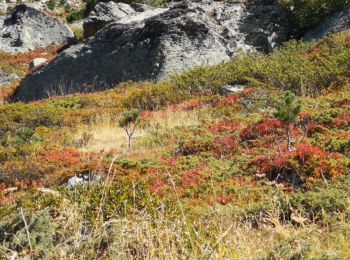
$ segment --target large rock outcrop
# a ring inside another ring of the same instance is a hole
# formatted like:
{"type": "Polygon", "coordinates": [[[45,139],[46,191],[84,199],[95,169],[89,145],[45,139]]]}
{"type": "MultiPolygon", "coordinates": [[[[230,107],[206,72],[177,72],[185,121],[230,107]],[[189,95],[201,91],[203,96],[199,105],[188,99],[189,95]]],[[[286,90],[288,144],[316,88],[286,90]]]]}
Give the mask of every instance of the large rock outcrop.
{"type": "Polygon", "coordinates": [[[130,5],[122,3],[116,3],[111,1],[106,3],[105,2],[101,2],[97,4],[86,19],[83,25],[84,31],[84,38],[90,37],[109,23],[116,22],[124,24],[134,22],[141,21],[161,13],[166,10],[162,8],[153,8],[144,4],[135,4],[130,5]]]}
{"type": "Polygon", "coordinates": [[[304,39],[308,41],[312,40],[316,40],[321,38],[332,34],[350,29],[350,5],[348,5],[341,11],[334,14],[334,15],[327,19],[316,27],[312,29],[311,29],[305,34],[304,39]]]}
{"type": "Polygon", "coordinates": [[[57,19],[25,4],[16,6],[10,14],[0,16],[0,50],[2,51],[14,53],[15,52],[26,52],[33,49],[46,47],[53,44],[57,45],[66,44],[74,38],[74,34],[69,27],[65,25],[57,19]]]}
{"type": "Polygon", "coordinates": [[[261,0],[248,4],[207,1],[181,2],[161,11],[160,13],[145,19],[138,19],[125,17],[123,21],[113,22],[82,43],[71,47],[60,54],[57,58],[23,81],[15,97],[18,100],[32,100],[54,95],[99,90],[113,86],[117,83],[128,80],[158,80],[167,78],[170,74],[179,73],[199,65],[210,64],[216,64],[229,59],[239,52],[245,51],[258,50],[267,52],[287,38],[288,28],[284,13],[273,0],[261,0]]]}
{"type": "Polygon", "coordinates": [[[108,2],[101,2],[97,4],[86,19],[83,25],[84,31],[84,38],[89,37],[108,24],[114,21],[117,21],[131,14],[136,12],[130,5],[122,3],[116,3],[112,1],[108,2]]]}

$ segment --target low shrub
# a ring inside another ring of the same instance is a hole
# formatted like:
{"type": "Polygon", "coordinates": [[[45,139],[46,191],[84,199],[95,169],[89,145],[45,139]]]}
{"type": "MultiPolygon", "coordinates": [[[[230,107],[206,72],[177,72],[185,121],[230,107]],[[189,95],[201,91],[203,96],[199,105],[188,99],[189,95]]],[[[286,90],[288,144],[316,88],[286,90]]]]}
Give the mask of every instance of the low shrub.
{"type": "Polygon", "coordinates": [[[350,3],[350,0],[331,0],[333,1],[325,0],[279,0],[280,5],[286,9],[289,15],[289,19],[292,31],[292,36],[297,37],[302,37],[307,30],[315,26],[324,20],[328,16],[335,12],[341,10],[345,6],[350,3]]]}
{"type": "Polygon", "coordinates": [[[210,67],[206,66],[196,68],[188,72],[172,77],[169,82],[173,86],[177,89],[190,94],[196,93],[209,94],[214,94],[219,93],[221,86],[227,84],[245,84],[253,87],[256,86],[272,87],[291,91],[300,95],[316,96],[324,89],[342,84],[349,76],[349,64],[347,61],[349,58],[349,37],[345,32],[322,40],[316,43],[310,43],[291,41],[280,48],[276,49],[270,54],[266,55],[257,53],[238,56],[231,61],[210,67]]]}
{"type": "Polygon", "coordinates": [[[316,182],[320,180],[325,180],[334,178],[346,173],[346,169],[348,165],[344,157],[340,154],[331,153],[326,151],[320,147],[309,144],[305,142],[301,142],[295,146],[295,148],[292,152],[286,151],[279,151],[270,157],[265,155],[260,155],[253,158],[250,163],[251,166],[256,166],[257,174],[262,174],[267,176],[269,180],[277,182],[280,181],[286,181],[294,185],[298,185],[316,182]]]}

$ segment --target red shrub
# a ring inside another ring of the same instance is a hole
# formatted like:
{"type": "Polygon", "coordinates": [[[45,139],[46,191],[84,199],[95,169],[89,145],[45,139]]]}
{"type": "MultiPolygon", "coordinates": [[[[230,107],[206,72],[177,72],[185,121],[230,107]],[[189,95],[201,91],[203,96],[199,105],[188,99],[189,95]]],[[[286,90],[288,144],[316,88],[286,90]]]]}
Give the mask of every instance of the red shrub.
{"type": "Polygon", "coordinates": [[[140,114],[142,120],[146,120],[154,118],[153,117],[153,112],[148,110],[144,110],[146,111],[142,111],[140,114]]]}
{"type": "Polygon", "coordinates": [[[301,163],[305,163],[308,159],[314,159],[318,160],[322,163],[323,161],[327,159],[327,152],[320,147],[311,145],[311,144],[304,142],[303,142],[296,145],[295,150],[291,155],[295,156],[295,158],[299,159],[301,163]]]}
{"type": "Polygon", "coordinates": [[[249,95],[253,93],[253,88],[248,88],[244,90],[243,93],[245,95],[249,95]]]}
{"type": "Polygon", "coordinates": [[[339,106],[350,106],[350,101],[346,100],[341,101],[339,102],[339,106]]]}
{"type": "Polygon", "coordinates": [[[244,97],[253,93],[253,89],[251,88],[247,88],[242,92],[229,95],[220,99],[214,103],[214,106],[222,106],[229,105],[234,103],[240,98],[244,97]]]}
{"type": "Polygon", "coordinates": [[[40,155],[39,160],[48,162],[53,163],[59,163],[63,165],[65,167],[69,167],[81,162],[81,154],[77,151],[71,148],[66,147],[61,150],[46,151],[40,155]]]}
{"type": "Polygon", "coordinates": [[[177,111],[181,110],[184,111],[188,111],[193,110],[193,109],[202,107],[206,105],[207,104],[203,102],[198,100],[188,100],[184,102],[179,104],[173,104],[169,106],[169,109],[174,112],[177,111]]]}
{"type": "Polygon", "coordinates": [[[214,139],[214,143],[216,147],[216,152],[218,153],[225,154],[236,150],[235,148],[237,147],[238,143],[237,139],[233,136],[226,136],[222,137],[217,137],[214,139]]]}
{"type": "Polygon", "coordinates": [[[349,114],[346,114],[342,115],[332,121],[332,123],[338,127],[346,126],[349,125],[350,121],[350,116],[349,114]]]}
{"type": "Polygon", "coordinates": [[[187,111],[192,110],[196,108],[202,107],[203,105],[204,104],[200,101],[196,100],[192,100],[185,102],[182,107],[182,110],[187,111]]]}
{"type": "Polygon", "coordinates": [[[257,174],[265,174],[270,170],[271,164],[270,166],[271,159],[264,155],[258,155],[251,159],[249,165],[252,166],[256,166],[257,168],[257,174]]]}
{"type": "Polygon", "coordinates": [[[274,180],[280,177],[280,180],[284,180],[287,181],[291,179],[296,179],[300,182],[307,182],[313,180],[325,178],[330,178],[342,173],[343,169],[342,164],[334,165],[328,160],[336,157],[340,160],[341,154],[329,153],[322,148],[305,142],[303,142],[296,145],[295,150],[291,152],[285,150],[277,153],[270,158],[264,155],[257,156],[250,160],[250,165],[256,166],[259,174],[265,174],[270,180],[274,180]]]}
{"type": "Polygon", "coordinates": [[[214,106],[221,106],[228,105],[233,103],[240,98],[244,96],[244,94],[242,93],[236,93],[238,94],[233,94],[226,97],[220,99],[214,103],[214,106]]]}
{"type": "Polygon", "coordinates": [[[167,182],[167,181],[161,178],[157,179],[150,185],[150,190],[154,193],[160,196],[162,196],[164,191],[164,187],[169,184],[167,182]]]}
{"type": "Polygon", "coordinates": [[[233,201],[231,200],[233,200],[231,196],[227,195],[226,195],[216,198],[216,202],[221,204],[224,205],[228,204],[229,203],[233,201]]]}
{"type": "Polygon", "coordinates": [[[206,176],[203,175],[202,168],[200,167],[197,168],[185,171],[182,176],[181,181],[184,188],[189,188],[195,186],[197,186],[202,180],[206,179],[206,176]]]}
{"type": "Polygon", "coordinates": [[[173,157],[166,159],[162,158],[161,161],[167,166],[171,167],[175,165],[177,161],[178,157],[179,156],[173,156],[173,157]]]}
{"type": "Polygon", "coordinates": [[[209,131],[213,134],[224,133],[231,132],[235,130],[236,130],[239,125],[239,122],[232,121],[226,120],[222,120],[212,126],[209,131]]]}
{"type": "Polygon", "coordinates": [[[244,140],[254,139],[258,137],[270,135],[276,135],[277,131],[277,130],[285,128],[286,126],[281,120],[277,119],[264,119],[256,124],[249,126],[245,129],[243,131],[240,137],[244,140]]]}

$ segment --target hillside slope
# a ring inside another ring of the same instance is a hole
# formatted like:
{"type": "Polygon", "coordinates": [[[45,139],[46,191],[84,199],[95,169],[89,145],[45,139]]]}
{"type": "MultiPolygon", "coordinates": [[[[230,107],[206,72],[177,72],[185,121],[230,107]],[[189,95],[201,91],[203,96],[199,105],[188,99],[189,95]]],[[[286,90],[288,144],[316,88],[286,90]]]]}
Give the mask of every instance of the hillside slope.
{"type": "Polygon", "coordinates": [[[14,103],[0,106],[0,202],[0,255],[7,257],[69,257],[138,259],[143,258],[214,258],[269,259],[350,257],[349,193],[350,143],[349,34],[343,33],[313,43],[291,42],[269,54],[249,54],[227,63],[209,67],[201,67],[156,84],[148,82],[125,82],[110,90],[91,94],[76,94],[29,103],[14,103]],[[219,96],[222,85],[244,84],[242,91],[219,96]],[[129,149],[124,123],[138,122],[129,149]],[[139,115],[139,121],[132,117],[133,113],[139,115]]]}

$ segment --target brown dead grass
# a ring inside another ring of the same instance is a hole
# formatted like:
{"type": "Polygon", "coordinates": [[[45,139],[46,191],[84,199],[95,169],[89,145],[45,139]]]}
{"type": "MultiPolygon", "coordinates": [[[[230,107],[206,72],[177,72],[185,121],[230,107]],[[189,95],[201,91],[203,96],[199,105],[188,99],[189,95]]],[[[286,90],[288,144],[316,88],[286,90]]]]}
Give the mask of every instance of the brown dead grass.
{"type": "Polygon", "coordinates": [[[84,139],[84,136],[87,140],[79,149],[84,152],[99,151],[106,151],[115,150],[119,153],[131,153],[135,155],[140,154],[149,154],[149,148],[145,148],[142,146],[137,145],[137,140],[150,134],[155,131],[172,131],[175,127],[184,126],[194,126],[200,124],[200,116],[198,111],[174,111],[167,109],[168,110],[153,112],[152,117],[148,124],[144,127],[139,127],[136,131],[133,140],[133,146],[132,150],[128,150],[127,145],[127,137],[124,129],[117,126],[117,121],[109,116],[100,116],[93,124],[87,125],[82,125],[77,128],[77,131],[73,137],[75,141],[84,139]]]}

